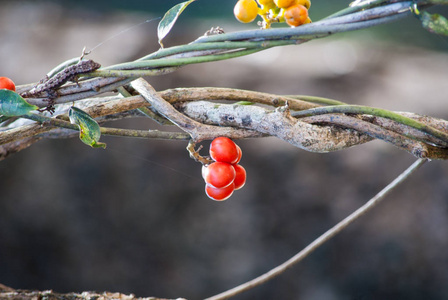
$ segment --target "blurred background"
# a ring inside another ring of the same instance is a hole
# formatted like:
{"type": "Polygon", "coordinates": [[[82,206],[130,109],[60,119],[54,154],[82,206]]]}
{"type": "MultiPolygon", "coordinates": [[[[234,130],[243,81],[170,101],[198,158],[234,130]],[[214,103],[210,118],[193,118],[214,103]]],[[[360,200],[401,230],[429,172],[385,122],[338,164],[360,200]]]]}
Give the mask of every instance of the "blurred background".
{"type": "MultiPolygon", "coordinates": [[[[174,142],[101,137],[108,145],[106,150],[91,149],[76,139],[42,141],[0,163],[0,283],[19,289],[54,290],[58,292],[110,291],[171,298],[201,299],[226,290],[255,277],[282,263],[371,198],[415,160],[412,156],[380,141],[376,141],[340,152],[325,154],[309,153],[273,138],[239,141],[243,154],[242,164],[249,174],[246,186],[223,203],[214,202],[206,197],[199,164],[189,158],[185,142],[174,142]]],[[[187,66],[174,73],[149,79],[156,89],[210,86],[247,89],[280,94],[301,94],[327,97],[347,102],[448,118],[447,97],[448,41],[424,31],[415,17],[399,22],[357,32],[346,33],[296,46],[277,48],[229,61],[187,66]]],[[[446,162],[434,161],[427,164],[388,197],[385,202],[289,271],[264,285],[234,299],[445,299],[448,293],[448,167],[446,162]]],[[[94,49],[90,57],[105,66],[136,59],[158,49],[156,30],[158,21],[144,22],[160,16],[179,1],[15,1],[0,1],[0,76],[10,77],[18,84],[37,82],[52,68],[67,59],[81,55],[82,48],[94,49]]],[[[165,42],[166,47],[188,43],[212,27],[221,26],[228,32],[256,28],[256,24],[240,24],[232,16],[234,1],[198,0],[187,8],[165,42]]],[[[348,5],[349,1],[314,0],[310,11],[311,19],[317,20],[348,5]]],[[[115,127],[147,129],[161,129],[148,119],[135,119],[108,124],[115,127]]]]}

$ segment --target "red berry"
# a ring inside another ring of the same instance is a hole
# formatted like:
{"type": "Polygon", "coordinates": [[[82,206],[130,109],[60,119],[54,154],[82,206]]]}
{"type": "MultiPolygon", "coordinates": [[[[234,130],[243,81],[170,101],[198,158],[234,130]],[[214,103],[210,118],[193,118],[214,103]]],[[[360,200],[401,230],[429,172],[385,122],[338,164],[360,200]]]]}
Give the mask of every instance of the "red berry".
{"type": "Polygon", "coordinates": [[[223,162],[233,164],[237,161],[239,156],[237,146],[232,140],[226,137],[218,137],[213,140],[210,146],[210,155],[212,159],[218,162],[223,162]]]}
{"type": "Polygon", "coordinates": [[[14,82],[10,79],[6,77],[0,77],[0,89],[6,89],[10,90],[15,91],[15,86],[14,82]]]}
{"type": "Polygon", "coordinates": [[[241,148],[237,145],[236,145],[238,152],[238,158],[236,162],[233,164],[238,164],[241,160],[242,156],[242,152],[241,148]]]}
{"type": "Polygon", "coordinates": [[[240,165],[237,164],[233,166],[236,172],[236,176],[234,180],[235,190],[241,189],[245,184],[246,180],[246,172],[244,168],[240,165]]]}
{"type": "Polygon", "coordinates": [[[234,185],[232,182],[229,186],[222,188],[216,188],[208,184],[206,184],[205,191],[208,197],[212,199],[212,200],[221,201],[228,199],[233,193],[234,189],[234,185]]]}
{"type": "Polygon", "coordinates": [[[216,188],[222,188],[228,186],[233,183],[236,176],[236,172],[234,167],[230,164],[221,162],[216,162],[207,166],[203,172],[203,176],[206,183],[216,188]]]}

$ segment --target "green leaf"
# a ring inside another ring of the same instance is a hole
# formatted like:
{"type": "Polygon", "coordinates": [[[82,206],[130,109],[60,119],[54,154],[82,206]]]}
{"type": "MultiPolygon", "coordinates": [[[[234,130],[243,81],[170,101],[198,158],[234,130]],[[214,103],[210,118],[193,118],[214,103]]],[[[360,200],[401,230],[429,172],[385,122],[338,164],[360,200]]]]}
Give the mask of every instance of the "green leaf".
{"type": "Polygon", "coordinates": [[[448,20],[444,17],[438,14],[431,14],[427,12],[424,12],[419,16],[421,21],[424,28],[432,33],[439,35],[448,36],[448,20]]]}
{"type": "Polygon", "coordinates": [[[94,148],[106,148],[106,144],[98,142],[100,138],[101,134],[100,127],[98,123],[88,114],[82,110],[75,107],[71,107],[69,111],[69,118],[71,123],[79,126],[80,132],[80,136],[81,141],[90,146],[94,148]]]}
{"type": "Polygon", "coordinates": [[[39,109],[38,107],[30,104],[23,99],[20,95],[13,91],[5,89],[0,89],[0,115],[8,117],[17,116],[21,116],[26,114],[33,110],[39,109]]]}
{"type": "Polygon", "coordinates": [[[169,10],[166,13],[158,25],[158,41],[160,45],[162,48],[164,47],[162,41],[168,34],[171,30],[178,18],[180,14],[184,11],[187,6],[195,0],[190,0],[178,4],[173,7],[169,10]]]}

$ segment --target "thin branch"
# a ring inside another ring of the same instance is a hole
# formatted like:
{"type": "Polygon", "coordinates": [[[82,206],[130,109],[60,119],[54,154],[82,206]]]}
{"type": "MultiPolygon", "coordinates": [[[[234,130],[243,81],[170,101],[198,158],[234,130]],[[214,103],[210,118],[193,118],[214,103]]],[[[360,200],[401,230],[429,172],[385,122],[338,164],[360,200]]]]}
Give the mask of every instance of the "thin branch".
{"type": "Polygon", "coordinates": [[[321,246],[368,212],[381,202],[390,193],[394,190],[427,161],[426,159],[419,159],[395,179],[376,195],[365,204],[319,237],[290,259],[266,273],[254,279],[229,290],[206,299],[207,300],[220,300],[229,298],[235,296],[260,285],[278,276],[308,256],[321,246]]]}
{"type": "Polygon", "coordinates": [[[172,140],[190,140],[190,136],[188,134],[181,132],[169,132],[154,130],[147,131],[145,130],[139,130],[121,129],[117,128],[101,127],[101,134],[112,136],[126,137],[137,138],[149,139],[172,140]]]}

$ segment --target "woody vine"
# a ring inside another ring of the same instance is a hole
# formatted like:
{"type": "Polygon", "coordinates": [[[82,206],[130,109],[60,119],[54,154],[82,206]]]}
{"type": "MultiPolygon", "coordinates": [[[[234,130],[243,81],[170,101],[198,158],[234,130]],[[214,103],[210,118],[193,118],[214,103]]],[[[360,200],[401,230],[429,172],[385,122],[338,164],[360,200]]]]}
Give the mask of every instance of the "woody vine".
{"type": "MultiPolygon", "coordinates": [[[[276,95],[250,91],[221,88],[181,88],[156,92],[142,76],[155,76],[172,72],[185,65],[223,60],[248,55],[274,47],[296,45],[342,32],[353,31],[392,22],[399,19],[413,16],[418,18],[424,27],[434,34],[448,35],[448,22],[444,17],[424,11],[429,7],[448,4],[447,0],[424,0],[406,1],[394,0],[356,1],[349,7],[333,14],[322,20],[310,23],[307,14],[300,24],[294,23],[292,28],[269,28],[274,23],[286,21],[288,6],[268,6],[269,1],[251,9],[263,18],[261,24],[264,29],[225,33],[219,28],[214,28],[189,44],[165,48],[162,41],[174,25],[178,17],[194,0],[175,5],[159,24],[159,42],[162,48],[135,61],[104,67],[88,59],[88,51],[83,51],[81,56],[64,62],[49,72],[48,77],[41,82],[18,86],[15,91],[8,89],[0,90],[0,143],[2,159],[43,139],[51,132],[53,137],[79,136],[83,142],[93,147],[106,147],[100,140],[101,135],[109,135],[149,139],[186,140],[191,157],[205,165],[211,163],[211,158],[200,155],[195,144],[218,137],[228,137],[232,139],[255,138],[274,136],[307,151],[322,153],[341,150],[377,139],[387,142],[415,156],[419,161],[408,171],[413,171],[428,159],[448,159],[448,121],[411,113],[399,113],[377,108],[350,105],[336,100],[300,95],[276,95]],[[107,120],[144,115],[163,125],[179,127],[183,132],[145,131],[105,127],[101,126],[107,120]],[[115,91],[115,96],[99,97],[102,93],[115,91]],[[216,104],[215,100],[227,100],[228,104],[216,104]]],[[[328,239],[350,224],[351,220],[330,232],[328,239]]],[[[315,249],[311,248],[292,263],[296,263],[315,249]]],[[[258,280],[257,285],[272,277],[268,276],[258,280]]],[[[232,295],[226,294],[212,299],[224,299],[232,295]]],[[[310,9],[308,1],[300,5],[310,9]]],[[[238,292],[248,289],[249,285],[241,288],[238,292]]]]}

